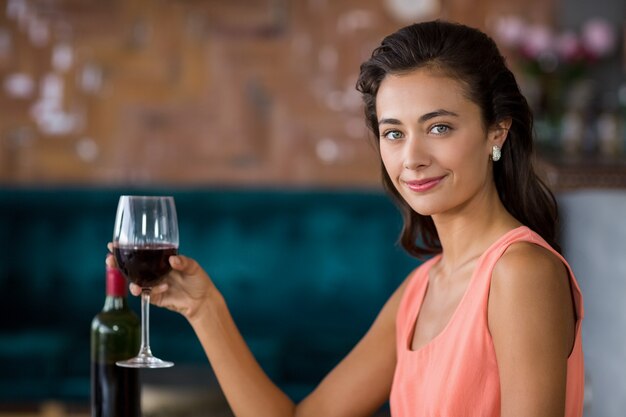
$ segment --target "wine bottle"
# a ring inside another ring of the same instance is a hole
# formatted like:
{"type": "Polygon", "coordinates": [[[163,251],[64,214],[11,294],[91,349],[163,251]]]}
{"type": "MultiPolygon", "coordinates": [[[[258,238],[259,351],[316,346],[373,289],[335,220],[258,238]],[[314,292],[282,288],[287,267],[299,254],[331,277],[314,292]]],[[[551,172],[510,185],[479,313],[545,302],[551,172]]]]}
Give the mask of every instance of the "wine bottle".
{"type": "Polygon", "coordinates": [[[104,306],[101,312],[94,317],[91,328],[91,417],[141,417],[141,407],[139,369],[118,367],[115,361],[127,359],[134,356],[139,349],[140,339],[140,322],[136,314],[129,308],[127,300],[127,282],[119,270],[114,268],[107,268],[106,275],[106,296],[104,306]]]}

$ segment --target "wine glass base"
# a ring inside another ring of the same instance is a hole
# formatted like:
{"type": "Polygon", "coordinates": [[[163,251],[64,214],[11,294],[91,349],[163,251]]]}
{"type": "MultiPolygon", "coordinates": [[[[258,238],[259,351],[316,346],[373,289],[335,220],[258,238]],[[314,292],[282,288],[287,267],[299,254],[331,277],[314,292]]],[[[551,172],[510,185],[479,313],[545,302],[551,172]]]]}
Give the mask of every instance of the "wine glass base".
{"type": "Polygon", "coordinates": [[[131,368],[166,368],[174,366],[174,363],[169,361],[165,361],[153,356],[141,355],[127,360],[115,362],[117,366],[131,368]]]}

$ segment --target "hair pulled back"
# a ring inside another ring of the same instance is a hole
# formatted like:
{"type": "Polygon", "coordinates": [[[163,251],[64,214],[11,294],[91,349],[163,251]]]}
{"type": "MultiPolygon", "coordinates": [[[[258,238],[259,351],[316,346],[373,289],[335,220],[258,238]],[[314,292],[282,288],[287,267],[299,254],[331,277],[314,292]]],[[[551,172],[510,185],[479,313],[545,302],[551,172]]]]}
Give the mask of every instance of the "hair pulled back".
{"type": "MultiPolygon", "coordinates": [[[[508,68],[494,41],[483,32],[460,24],[440,21],[432,21],[413,24],[403,28],[385,38],[373,52],[371,58],[361,65],[357,88],[364,100],[366,121],[375,138],[375,142],[380,156],[378,120],[376,112],[376,97],[382,80],[389,74],[399,74],[422,68],[429,68],[456,79],[464,86],[466,97],[480,107],[484,126],[489,127],[508,119],[513,120],[504,144],[500,161],[493,163],[493,174],[498,194],[505,208],[519,221],[539,234],[556,250],[561,251],[557,242],[558,210],[555,197],[537,175],[533,167],[533,116],[526,100],[521,93],[513,74],[508,68]]],[[[381,161],[383,185],[400,209],[404,222],[399,242],[410,255],[420,257],[440,252],[441,248],[436,228],[431,217],[417,214],[397,192],[381,161]]]]}

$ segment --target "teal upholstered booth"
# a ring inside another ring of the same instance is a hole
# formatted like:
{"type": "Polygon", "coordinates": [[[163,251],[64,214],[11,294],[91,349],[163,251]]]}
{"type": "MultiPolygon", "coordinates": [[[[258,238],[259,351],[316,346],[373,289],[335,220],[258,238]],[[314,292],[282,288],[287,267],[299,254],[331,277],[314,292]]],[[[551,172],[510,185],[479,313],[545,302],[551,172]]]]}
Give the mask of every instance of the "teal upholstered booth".
{"type": "MultiPolygon", "coordinates": [[[[174,194],[179,214],[181,252],[197,259],[207,270],[224,295],[243,334],[266,371],[295,398],[303,395],[344,355],[363,334],[388,296],[418,262],[406,255],[395,242],[401,226],[401,216],[382,192],[349,190],[191,189],[114,189],[108,188],[36,189],[0,188],[0,373],[0,402],[36,401],[47,399],[86,401],[89,395],[89,330],[91,318],[101,309],[104,297],[104,260],[111,235],[118,196],[124,193],[174,194]]],[[[180,365],[208,366],[206,359],[186,320],[173,312],[152,308],[151,340],[155,353],[180,365]]],[[[138,300],[133,297],[132,306],[138,312],[138,300]]]]}

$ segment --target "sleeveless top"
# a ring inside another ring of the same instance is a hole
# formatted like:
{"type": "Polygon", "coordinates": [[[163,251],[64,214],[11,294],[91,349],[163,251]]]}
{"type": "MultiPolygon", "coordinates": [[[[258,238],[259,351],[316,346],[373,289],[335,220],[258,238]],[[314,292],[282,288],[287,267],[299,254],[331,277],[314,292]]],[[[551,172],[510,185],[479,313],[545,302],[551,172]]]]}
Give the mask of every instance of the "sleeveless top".
{"type": "Polygon", "coordinates": [[[495,264],[509,246],[516,242],[531,242],[550,250],[567,266],[571,283],[572,296],[576,313],[576,323],[574,347],[567,362],[567,373],[565,417],[581,417],[583,409],[584,381],[584,369],[581,336],[581,322],[584,317],[582,295],[571,269],[563,257],[538,235],[527,227],[521,226],[506,233],[488,248],[478,261],[465,293],[447,325],[434,339],[415,351],[410,349],[413,331],[426,290],[430,268],[441,258],[440,254],[424,263],[413,272],[399,306],[396,323],[397,361],[390,397],[391,413],[393,417],[497,417],[501,415],[499,374],[495,351],[489,330],[487,311],[492,271],[495,264]]]}

